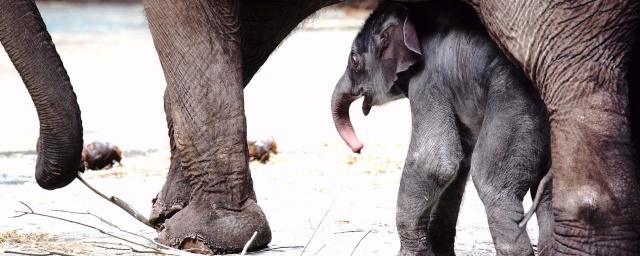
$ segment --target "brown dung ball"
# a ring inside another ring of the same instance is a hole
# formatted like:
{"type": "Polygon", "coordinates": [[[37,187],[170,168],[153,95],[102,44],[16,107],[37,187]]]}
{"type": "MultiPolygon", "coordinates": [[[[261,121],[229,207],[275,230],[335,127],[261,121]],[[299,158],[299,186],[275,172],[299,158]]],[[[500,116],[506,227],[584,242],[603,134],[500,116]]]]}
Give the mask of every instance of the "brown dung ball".
{"type": "Polygon", "coordinates": [[[120,149],[115,145],[111,144],[107,142],[97,142],[97,141],[86,145],[83,149],[82,154],[82,159],[84,160],[86,168],[92,170],[99,170],[107,168],[108,169],[112,167],[114,163],[120,164],[122,157],[122,153],[120,149]]]}
{"type": "Polygon", "coordinates": [[[277,145],[275,141],[272,137],[256,140],[248,140],[249,161],[257,160],[262,163],[266,163],[270,157],[270,153],[277,154],[277,145]]]}

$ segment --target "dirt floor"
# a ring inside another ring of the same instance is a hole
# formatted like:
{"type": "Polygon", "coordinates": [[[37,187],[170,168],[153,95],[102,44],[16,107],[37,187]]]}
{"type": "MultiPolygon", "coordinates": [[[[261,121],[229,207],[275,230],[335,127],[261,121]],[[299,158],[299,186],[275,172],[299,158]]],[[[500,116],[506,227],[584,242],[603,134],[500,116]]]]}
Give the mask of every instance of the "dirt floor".
{"type": "MultiPolygon", "coordinates": [[[[409,137],[410,116],[407,101],[401,100],[373,110],[366,119],[359,110],[360,101],[355,103],[351,113],[355,127],[366,146],[361,155],[351,154],[335,131],[328,108],[333,87],[346,66],[350,43],[367,13],[330,9],[321,12],[300,27],[271,57],[245,91],[249,138],[274,136],[280,152],[266,164],[250,163],[258,199],[268,218],[274,236],[269,249],[255,254],[264,255],[300,255],[306,244],[305,255],[392,255],[400,249],[395,224],[395,199],[409,137]],[[309,239],[316,228],[315,238],[309,239]]],[[[149,212],[152,199],[162,186],[169,164],[168,140],[162,100],[165,82],[140,5],[73,5],[57,3],[38,3],[71,78],[81,107],[86,142],[101,140],[118,144],[124,151],[123,166],[104,171],[85,173],[86,180],[107,194],[121,197],[145,215],[149,212]]],[[[120,232],[92,216],[67,213],[52,210],[91,212],[126,230],[153,239],[157,235],[153,230],[137,222],[116,207],[92,193],[79,182],[53,192],[39,189],[33,178],[38,123],[34,107],[10,61],[2,51],[0,55],[0,83],[3,87],[0,103],[0,249],[44,250],[93,255],[134,254],[130,248],[119,245],[119,241],[89,228],[35,215],[8,218],[27,208],[18,202],[25,202],[37,212],[59,216],[94,225],[126,238],[149,244],[138,237],[120,232]]],[[[471,182],[467,189],[457,229],[456,251],[458,255],[495,255],[482,205],[471,182]]],[[[528,230],[535,244],[537,228],[533,219],[528,230]]],[[[527,197],[525,208],[531,203],[527,197]]]]}

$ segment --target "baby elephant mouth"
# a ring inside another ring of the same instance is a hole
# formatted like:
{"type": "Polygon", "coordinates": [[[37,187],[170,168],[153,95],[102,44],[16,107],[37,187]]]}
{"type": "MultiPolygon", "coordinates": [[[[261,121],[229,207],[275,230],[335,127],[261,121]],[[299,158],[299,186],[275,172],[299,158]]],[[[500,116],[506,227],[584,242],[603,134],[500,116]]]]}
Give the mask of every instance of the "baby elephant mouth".
{"type": "Polygon", "coordinates": [[[367,116],[369,113],[372,107],[372,100],[370,96],[369,95],[365,95],[364,98],[362,105],[362,110],[364,115],[367,116]]]}

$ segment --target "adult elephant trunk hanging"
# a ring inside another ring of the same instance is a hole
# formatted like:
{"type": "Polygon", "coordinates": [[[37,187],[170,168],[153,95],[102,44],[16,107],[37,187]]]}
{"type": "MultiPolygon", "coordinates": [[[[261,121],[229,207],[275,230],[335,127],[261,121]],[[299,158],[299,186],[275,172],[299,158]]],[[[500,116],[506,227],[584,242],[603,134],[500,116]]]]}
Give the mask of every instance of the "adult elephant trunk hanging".
{"type": "Polygon", "coordinates": [[[41,187],[49,190],[63,187],[69,184],[76,176],[77,171],[84,169],[81,165],[82,137],[82,127],[79,108],[66,71],[34,2],[30,0],[0,0],[0,41],[23,80],[34,102],[40,121],[40,136],[38,140],[38,157],[36,165],[36,180],[41,187]]]}
{"type": "Polygon", "coordinates": [[[361,96],[352,94],[351,86],[348,80],[347,76],[343,75],[336,86],[333,93],[331,107],[333,120],[337,130],[344,141],[345,141],[354,153],[359,153],[363,147],[363,145],[359,140],[356,135],[351,122],[349,112],[349,108],[352,102],[361,96]]]}

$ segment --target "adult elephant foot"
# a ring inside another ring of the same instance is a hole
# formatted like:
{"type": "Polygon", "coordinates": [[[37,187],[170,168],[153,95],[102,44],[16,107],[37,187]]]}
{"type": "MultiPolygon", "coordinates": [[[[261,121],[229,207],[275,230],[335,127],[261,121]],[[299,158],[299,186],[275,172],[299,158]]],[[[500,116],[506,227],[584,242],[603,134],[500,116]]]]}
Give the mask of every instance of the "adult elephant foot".
{"type": "MultiPolygon", "coordinates": [[[[152,35],[165,75],[167,86],[165,97],[167,118],[169,126],[172,151],[172,168],[174,177],[168,177],[167,195],[177,197],[185,190],[170,192],[174,189],[184,189],[186,182],[180,182],[182,174],[189,185],[189,202],[185,208],[180,210],[181,205],[173,209],[169,197],[160,196],[164,205],[158,205],[158,215],[164,214],[164,222],[159,228],[159,239],[161,243],[178,248],[201,252],[227,253],[240,251],[255,232],[259,233],[249,249],[254,250],[264,247],[270,242],[271,234],[265,215],[257,204],[248,163],[240,42],[239,0],[147,1],[144,4],[152,35]]],[[[157,222],[163,217],[156,217],[157,222]]]]}
{"type": "Polygon", "coordinates": [[[152,208],[149,220],[152,225],[159,228],[165,221],[165,220],[170,218],[179,211],[185,208],[189,204],[191,187],[188,180],[184,175],[182,171],[179,167],[174,165],[174,161],[172,158],[172,162],[167,179],[161,190],[152,201],[152,208]]]}
{"type": "MultiPolygon", "coordinates": [[[[187,206],[190,200],[191,185],[182,168],[176,146],[174,131],[174,122],[170,114],[167,115],[168,133],[170,139],[171,161],[169,171],[165,182],[161,190],[152,201],[152,208],[149,220],[152,225],[158,228],[167,219],[172,217],[173,215],[187,206]]],[[[171,102],[168,89],[164,96],[164,107],[166,113],[172,113],[171,102]]]]}
{"type": "Polygon", "coordinates": [[[164,244],[187,251],[218,254],[239,252],[256,231],[257,235],[248,250],[255,250],[266,247],[271,240],[271,232],[265,216],[261,209],[253,199],[247,199],[240,210],[226,209],[214,202],[192,202],[185,208],[166,221],[159,235],[159,241],[164,244]]]}

